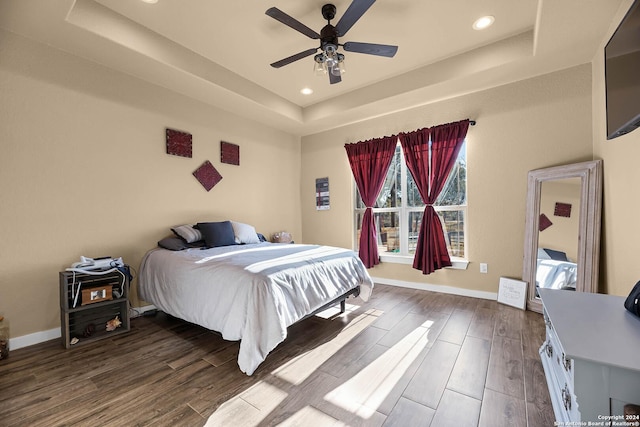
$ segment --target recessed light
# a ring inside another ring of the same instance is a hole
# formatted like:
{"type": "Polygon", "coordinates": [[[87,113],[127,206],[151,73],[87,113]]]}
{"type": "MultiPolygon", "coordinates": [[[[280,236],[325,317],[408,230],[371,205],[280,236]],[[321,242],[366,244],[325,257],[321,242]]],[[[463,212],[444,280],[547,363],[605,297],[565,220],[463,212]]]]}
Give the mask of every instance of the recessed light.
{"type": "Polygon", "coordinates": [[[494,16],[488,15],[480,18],[475,21],[472,27],[476,30],[482,30],[487,28],[493,24],[495,20],[494,16]]]}
{"type": "Polygon", "coordinates": [[[141,0],[144,2],[150,4],[154,4],[158,2],[158,0],[141,0]]]}
{"type": "Polygon", "coordinates": [[[314,91],[310,88],[306,87],[300,90],[300,92],[304,95],[311,95],[313,92],[314,91]]]}

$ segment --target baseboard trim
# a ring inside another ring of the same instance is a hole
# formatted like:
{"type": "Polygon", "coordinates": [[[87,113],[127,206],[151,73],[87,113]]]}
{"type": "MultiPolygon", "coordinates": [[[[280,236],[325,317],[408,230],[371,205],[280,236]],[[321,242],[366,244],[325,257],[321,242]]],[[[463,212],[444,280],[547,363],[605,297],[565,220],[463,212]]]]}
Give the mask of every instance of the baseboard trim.
{"type": "Polygon", "coordinates": [[[55,339],[60,338],[61,336],[61,328],[55,328],[46,331],[42,331],[14,338],[10,338],[9,342],[9,346],[10,350],[15,350],[55,339]]]}
{"type": "MultiPolygon", "coordinates": [[[[10,350],[15,350],[48,341],[55,339],[61,338],[61,328],[56,328],[45,331],[42,331],[26,335],[13,338],[10,338],[9,345],[10,350]]],[[[132,307],[130,313],[130,317],[133,318],[140,316],[146,311],[155,310],[156,306],[151,305],[140,307],[132,307]]]]}
{"type": "Polygon", "coordinates": [[[437,292],[457,295],[490,300],[497,300],[497,293],[491,292],[473,290],[448,286],[425,283],[411,282],[385,278],[375,277],[371,276],[372,280],[376,283],[393,286],[437,292]]]}

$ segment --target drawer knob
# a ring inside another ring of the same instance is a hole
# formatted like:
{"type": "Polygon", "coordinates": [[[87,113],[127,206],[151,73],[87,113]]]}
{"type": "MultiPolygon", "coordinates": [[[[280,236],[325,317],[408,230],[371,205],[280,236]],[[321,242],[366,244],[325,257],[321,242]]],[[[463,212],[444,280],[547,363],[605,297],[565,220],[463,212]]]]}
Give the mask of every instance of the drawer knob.
{"type": "Polygon", "coordinates": [[[570,372],[571,370],[571,359],[567,358],[563,352],[563,364],[565,371],[570,372]]]}
{"type": "Polygon", "coordinates": [[[564,406],[567,411],[571,410],[571,395],[567,385],[566,383],[565,386],[562,390],[562,398],[564,406]]]}

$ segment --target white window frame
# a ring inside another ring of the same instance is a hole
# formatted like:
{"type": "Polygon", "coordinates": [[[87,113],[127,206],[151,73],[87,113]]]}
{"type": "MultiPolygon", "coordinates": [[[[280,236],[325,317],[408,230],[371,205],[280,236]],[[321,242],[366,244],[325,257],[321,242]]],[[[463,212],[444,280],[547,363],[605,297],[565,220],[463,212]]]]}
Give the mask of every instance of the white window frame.
{"type": "MultiPolygon", "coordinates": [[[[402,197],[401,206],[389,208],[373,208],[373,213],[396,212],[398,213],[400,236],[400,250],[399,254],[384,253],[380,254],[380,261],[385,262],[413,265],[414,255],[409,253],[409,216],[411,212],[417,212],[421,214],[424,212],[424,207],[412,207],[407,205],[407,197],[402,197]]],[[[464,239],[465,257],[450,256],[452,266],[446,268],[461,269],[466,269],[468,265],[468,202],[464,205],[448,206],[434,206],[435,212],[452,211],[462,211],[464,218],[464,239]]],[[[357,236],[357,231],[360,224],[357,223],[357,218],[359,213],[364,213],[365,209],[357,207],[358,203],[359,193],[354,180],[352,180],[354,193],[354,208],[353,212],[354,230],[354,248],[358,247],[357,236]]],[[[401,157],[401,186],[403,194],[407,194],[406,188],[408,180],[407,180],[409,172],[403,154],[401,157]]],[[[464,200],[468,200],[468,196],[464,200]]]]}

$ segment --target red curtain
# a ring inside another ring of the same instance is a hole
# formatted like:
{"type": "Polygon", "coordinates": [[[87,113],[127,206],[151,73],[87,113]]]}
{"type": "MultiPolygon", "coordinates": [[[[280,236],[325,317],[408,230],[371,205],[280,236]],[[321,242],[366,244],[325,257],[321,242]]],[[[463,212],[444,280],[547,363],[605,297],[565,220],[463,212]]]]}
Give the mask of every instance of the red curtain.
{"type": "Polygon", "coordinates": [[[370,268],[379,263],[376,230],[372,208],[383,185],[397,145],[397,136],[391,136],[345,145],[350,165],[361,197],[366,207],[363,219],[359,244],[359,255],[365,266],[370,268]]]}
{"type": "Polygon", "coordinates": [[[413,267],[420,270],[426,275],[447,266],[451,266],[450,258],[448,253],[442,225],[438,215],[433,206],[444,186],[448,176],[457,159],[459,151],[463,144],[469,125],[469,120],[464,120],[459,122],[437,126],[430,129],[423,129],[399,136],[403,149],[407,166],[411,173],[425,205],[414,258],[413,267]],[[431,157],[429,157],[429,135],[431,139],[431,157]]]}

